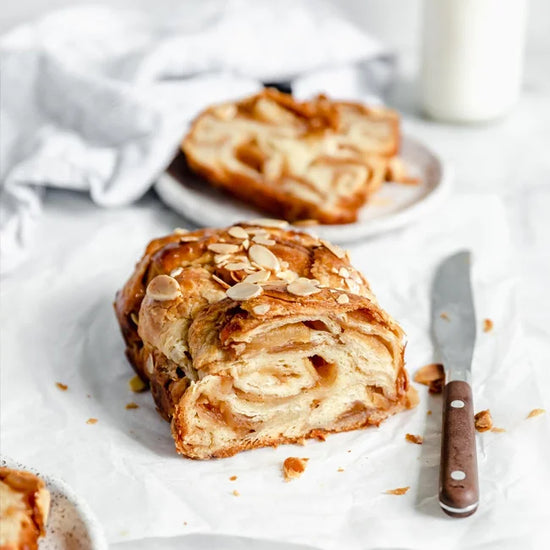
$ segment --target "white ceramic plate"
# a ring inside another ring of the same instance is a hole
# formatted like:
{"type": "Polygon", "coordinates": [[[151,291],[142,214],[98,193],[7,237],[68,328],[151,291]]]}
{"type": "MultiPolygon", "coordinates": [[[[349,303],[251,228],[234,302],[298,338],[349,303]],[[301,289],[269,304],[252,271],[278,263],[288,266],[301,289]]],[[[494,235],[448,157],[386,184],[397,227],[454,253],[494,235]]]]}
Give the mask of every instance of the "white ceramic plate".
{"type": "MultiPolygon", "coordinates": [[[[317,235],[335,242],[344,243],[354,241],[403,226],[425,216],[438,205],[449,185],[450,174],[437,155],[420,142],[405,136],[402,141],[401,156],[414,176],[419,177],[422,182],[417,185],[407,185],[387,182],[362,209],[357,223],[337,225],[319,225],[299,228],[306,231],[310,229],[317,235]]],[[[198,226],[225,226],[247,219],[270,216],[214,188],[192,174],[186,175],[184,181],[179,181],[165,171],[156,183],[155,188],[164,203],[198,226]]]]}
{"type": "Polygon", "coordinates": [[[45,483],[51,495],[51,504],[46,536],[40,540],[40,550],[107,550],[108,546],[101,526],[86,503],[80,499],[66,483],[60,480],[44,474],[36,469],[25,466],[11,459],[1,458],[0,465],[15,469],[29,471],[39,476],[45,483]]]}

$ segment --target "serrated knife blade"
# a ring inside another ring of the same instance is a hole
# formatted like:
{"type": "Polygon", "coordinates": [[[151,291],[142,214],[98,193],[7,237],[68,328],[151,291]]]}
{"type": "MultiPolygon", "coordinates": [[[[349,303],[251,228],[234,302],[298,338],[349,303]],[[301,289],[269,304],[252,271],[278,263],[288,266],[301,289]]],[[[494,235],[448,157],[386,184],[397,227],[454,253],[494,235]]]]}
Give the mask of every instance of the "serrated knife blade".
{"type": "Polygon", "coordinates": [[[444,512],[454,517],[465,517],[474,513],[478,506],[479,498],[473,405],[471,385],[471,369],[476,337],[476,319],[470,277],[471,254],[467,251],[461,251],[444,260],[437,269],[432,287],[432,333],[445,370],[446,380],[444,395],[439,492],[440,505],[444,512]]]}

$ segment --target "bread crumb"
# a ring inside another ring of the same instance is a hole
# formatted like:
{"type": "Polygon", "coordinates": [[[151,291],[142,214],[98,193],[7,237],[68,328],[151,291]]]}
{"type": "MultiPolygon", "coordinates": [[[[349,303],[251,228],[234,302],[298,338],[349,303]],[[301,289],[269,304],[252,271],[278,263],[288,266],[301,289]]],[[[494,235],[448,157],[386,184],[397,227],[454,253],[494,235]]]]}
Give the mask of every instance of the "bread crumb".
{"type": "Polygon", "coordinates": [[[403,487],[385,491],[385,494],[398,495],[403,495],[407,493],[407,492],[410,488],[410,486],[405,486],[407,487],[403,487]]]}
{"type": "Polygon", "coordinates": [[[68,387],[67,385],[60,382],[56,382],[56,387],[62,391],[67,391],[68,387]]]}
{"type": "Polygon", "coordinates": [[[131,409],[135,409],[139,408],[139,405],[137,403],[133,402],[130,402],[126,404],[125,408],[129,410],[131,409]]]}
{"type": "Polygon", "coordinates": [[[232,494],[237,497],[241,495],[240,494],[237,490],[233,490],[232,494]]]}
{"type": "Polygon", "coordinates": [[[490,332],[493,328],[494,325],[492,320],[488,318],[485,318],[483,322],[483,330],[485,333],[490,332]]]}
{"type": "Polygon", "coordinates": [[[310,460],[307,458],[289,457],[284,460],[283,466],[283,474],[285,481],[289,481],[297,478],[301,476],[305,470],[307,461],[310,460]]]}
{"type": "Polygon", "coordinates": [[[343,472],[345,471],[344,468],[341,467],[336,470],[339,472],[343,472]]]}
{"type": "Polygon", "coordinates": [[[432,363],[419,368],[415,373],[413,379],[416,382],[422,384],[427,385],[430,393],[442,393],[445,377],[445,372],[442,364],[438,363],[432,363]]]}
{"type": "Polygon", "coordinates": [[[543,414],[547,411],[546,410],[541,408],[537,408],[532,410],[531,411],[527,416],[526,418],[530,418],[538,416],[543,414]]]}
{"type": "Polygon", "coordinates": [[[428,417],[430,415],[432,415],[432,411],[430,410],[428,410],[427,413],[428,417]]]}
{"type": "Polygon", "coordinates": [[[489,408],[488,410],[483,410],[477,413],[474,418],[475,422],[475,427],[478,432],[484,432],[489,430],[493,427],[493,423],[489,408]]]}
{"type": "Polygon", "coordinates": [[[491,430],[491,432],[500,433],[506,432],[506,429],[497,427],[492,427],[491,430]]]}
{"type": "Polygon", "coordinates": [[[128,383],[131,390],[132,391],[137,393],[145,391],[147,389],[147,385],[146,384],[140,377],[136,375],[130,379],[128,383]]]}
{"type": "Polygon", "coordinates": [[[407,433],[405,437],[405,439],[409,442],[421,445],[423,442],[423,437],[419,435],[415,435],[413,434],[407,433]]]}
{"type": "Polygon", "coordinates": [[[90,418],[85,422],[88,424],[96,424],[98,421],[98,419],[96,418],[90,418]]]}
{"type": "Polygon", "coordinates": [[[235,475],[234,475],[230,477],[229,478],[230,481],[234,481],[237,480],[237,476],[235,475]]]}
{"type": "Polygon", "coordinates": [[[188,525],[187,521],[185,521],[183,522],[184,526],[187,526],[188,525]]]}
{"type": "Polygon", "coordinates": [[[440,314],[440,317],[445,320],[448,321],[450,321],[450,319],[449,315],[445,312],[444,312],[440,314]]]}

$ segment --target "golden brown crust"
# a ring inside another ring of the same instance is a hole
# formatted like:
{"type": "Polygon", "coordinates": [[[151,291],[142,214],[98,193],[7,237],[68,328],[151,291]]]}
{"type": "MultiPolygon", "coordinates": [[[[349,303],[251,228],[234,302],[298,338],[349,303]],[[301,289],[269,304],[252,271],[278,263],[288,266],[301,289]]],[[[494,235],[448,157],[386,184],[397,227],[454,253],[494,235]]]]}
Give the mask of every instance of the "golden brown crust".
{"type": "Polygon", "coordinates": [[[49,510],[50,496],[42,480],[30,472],[14,470],[6,467],[0,467],[0,550],[38,550],[38,539],[46,534],[46,526],[49,510]]]}
{"type": "Polygon", "coordinates": [[[177,451],[193,458],[225,457],[246,449],[281,444],[379,423],[388,415],[417,403],[404,368],[402,330],[377,304],[364,277],[354,269],[344,251],[307,234],[289,230],[269,221],[244,223],[222,230],[207,229],[184,234],[178,233],[152,241],[125,287],[117,295],[115,309],[127,347],[126,353],[135,370],[150,386],[160,414],[171,423],[177,451]],[[293,401],[305,416],[310,407],[319,416],[316,425],[305,423],[267,433],[262,427],[282,415],[293,401]],[[346,383],[358,388],[370,375],[373,385],[348,398],[345,393],[346,383]],[[333,391],[343,396],[326,411],[322,407],[333,391]],[[372,373],[363,372],[361,361],[368,363],[372,362],[372,373]],[[350,383],[341,373],[349,368],[350,383]]]}
{"type": "Polygon", "coordinates": [[[189,167],[212,184],[265,211],[290,221],[313,219],[325,224],[351,223],[357,219],[359,209],[382,184],[385,178],[401,174],[401,179],[406,178],[406,172],[399,161],[389,164],[400,148],[399,117],[395,111],[381,107],[369,107],[357,103],[332,101],[322,95],[310,101],[298,102],[288,95],[269,88],[258,94],[235,103],[214,106],[207,109],[196,118],[181,146],[189,167]]]}

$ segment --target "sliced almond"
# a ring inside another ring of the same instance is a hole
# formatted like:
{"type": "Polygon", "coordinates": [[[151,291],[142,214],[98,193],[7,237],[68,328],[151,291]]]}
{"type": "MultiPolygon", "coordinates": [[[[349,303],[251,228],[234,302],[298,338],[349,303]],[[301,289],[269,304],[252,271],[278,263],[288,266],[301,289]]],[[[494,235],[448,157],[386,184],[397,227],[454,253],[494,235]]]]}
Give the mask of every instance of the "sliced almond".
{"type": "Polygon", "coordinates": [[[276,274],[276,277],[289,283],[293,282],[294,281],[298,278],[298,274],[293,271],[289,270],[285,270],[287,271],[282,271],[276,274]]]}
{"type": "Polygon", "coordinates": [[[172,277],[176,277],[180,275],[183,271],[183,267],[177,267],[170,272],[170,276],[172,277]]]}
{"type": "Polygon", "coordinates": [[[264,228],[254,227],[250,227],[252,228],[246,228],[247,233],[251,236],[258,235],[264,236],[265,237],[269,237],[270,233],[264,228]]]}
{"type": "Polygon", "coordinates": [[[223,265],[221,264],[226,263],[234,258],[233,257],[233,256],[229,254],[216,254],[214,257],[214,263],[218,265],[223,265]]]}
{"type": "Polygon", "coordinates": [[[344,294],[340,294],[337,299],[337,302],[340,304],[345,304],[349,303],[349,299],[348,295],[344,294]]]}
{"type": "Polygon", "coordinates": [[[306,296],[320,292],[321,289],[318,288],[313,280],[301,277],[290,283],[287,287],[287,291],[292,294],[300,296],[306,296]]]}
{"type": "Polygon", "coordinates": [[[270,309],[270,305],[268,304],[262,304],[258,305],[253,308],[253,312],[257,315],[263,315],[269,311],[270,309]]]}
{"type": "Polygon", "coordinates": [[[248,239],[248,234],[245,229],[239,226],[232,226],[228,231],[229,235],[230,235],[235,238],[242,239],[248,239]]]}
{"type": "Polygon", "coordinates": [[[350,279],[345,279],[346,286],[350,289],[349,290],[355,294],[357,294],[360,292],[360,288],[358,284],[354,281],[350,279]]]}
{"type": "Polygon", "coordinates": [[[350,272],[345,267],[341,267],[339,270],[339,275],[344,278],[346,279],[349,278],[350,274],[350,272]]]}
{"type": "Polygon", "coordinates": [[[243,282],[250,283],[256,283],[263,282],[267,281],[270,277],[270,273],[271,272],[262,270],[263,271],[255,271],[255,272],[248,275],[243,281],[243,282]]]}
{"type": "Polygon", "coordinates": [[[268,249],[263,246],[264,245],[255,244],[250,247],[248,252],[250,259],[257,264],[262,267],[274,271],[279,271],[280,265],[278,258],[268,249]]]}
{"type": "Polygon", "coordinates": [[[247,223],[254,225],[266,227],[283,228],[287,227],[289,224],[287,221],[279,219],[260,218],[260,219],[249,220],[247,223]]]}
{"type": "Polygon", "coordinates": [[[149,354],[146,360],[145,365],[145,369],[146,373],[150,376],[153,374],[154,368],[154,359],[152,354],[149,354]]]}
{"type": "Polygon", "coordinates": [[[189,230],[183,228],[177,227],[176,227],[173,232],[175,234],[181,235],[185,234],[189,232],[189,230]]]}
{"type": "Polygon", "coordinates": [[[256,284],[242,282],[237,284],[226,290],[226,295],[230,298],[236,301],[240,301],[249,299],[258,296],[262,293],[262,287],[256,284]]]}
{"type": "Polygon", "coordinates": [[[146,291],[147,296],[152,299],[158,301],[168,301],[174,299],[180,295],[180,288],[178,282],[172,276],[162,274],[155,277],[149,284],[146,291]]]}
{"type": "Polygon", "coordinates": [[[281,269],[285,270],[289,268],[289,263],[285,261],[281,261],[280,263],[281,267],[281,269]]]}
{"type": "Polygon", "coordinates": [[[136,313],[132,312],[130,315],[130,317],[133,323],[137,326],[139,321],[138,316],[137,317],[136,313]]]}
{"type": "Polygon", "coordinates": [[[231,262],[233,263],[228,263],[224,266],[226,270],[232,271],[236,271],[243,270],[248,267],[249,267],[250,263],[238,262],[231,262]]]}
{"type": "Polygon", "coordinates": [[[222,287],[226,289],[230,288],[230,285],[224,281],[224,280],[213,274],[212,275],[212,279],[222,286],[222,287]]]}
{"type": "Polygon", "coordinates": [[[320,239],[322,240],[319,241],[331,252],[338,258],[341,259],[345,257],[346,253],[342,248],[325,240],[320,239]]]}
{"type": "Polygon", "coordinates": [[[239,246],[234,244],[222,243],[213,243],[208,245],[208,249],[217,254],[230,254],[235,253],[239,250],[239,246]]]}
{"type": "Polygon", "coordinates": [[[259,244],[269,246],[276,244],[276,241],[273,240],[263,236],[264,235],[255,235],[252,240],[256,243],[259,244]]]}
{"type": "Polygon", "coordinates": [[[190,235],[182,235],[181,237],[180,235],[179,241],[180,243],[191,242],[195,242],[199,240],[199,238],[198,236],[190,235]]]}
{"type": "Polygon", "coordinates": [[[250,243],[249,239],[245,239],[242,243],[244,250],[248,250],[250,243]]]}

